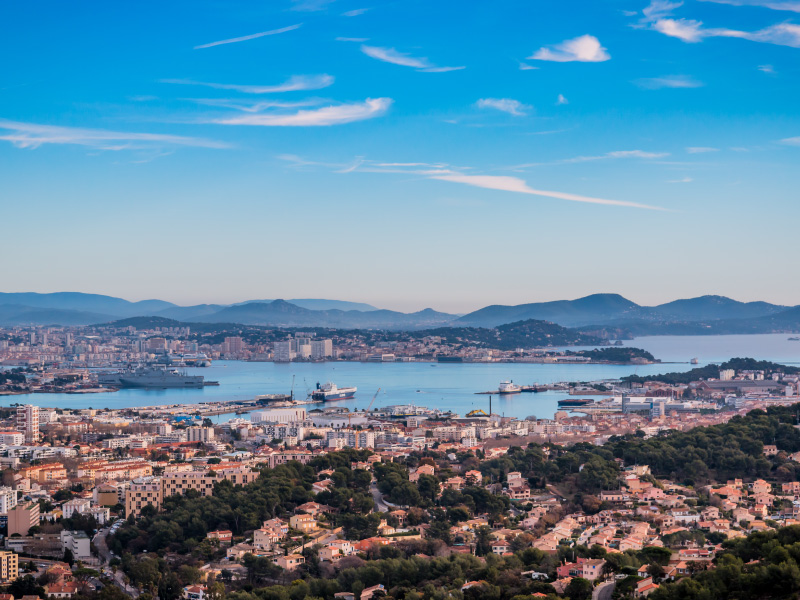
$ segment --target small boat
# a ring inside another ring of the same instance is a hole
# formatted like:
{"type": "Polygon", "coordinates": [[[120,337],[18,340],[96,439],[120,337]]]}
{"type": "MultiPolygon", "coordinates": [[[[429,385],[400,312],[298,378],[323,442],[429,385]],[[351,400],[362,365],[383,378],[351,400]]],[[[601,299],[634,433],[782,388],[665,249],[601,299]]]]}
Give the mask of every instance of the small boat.
{"type": "Polygon", "coordinates": [[[522,389],[521,386],[515,384],[510,380],[506,381],[502,381],[499,386],[498,393],[501,394],[514,394],[521,393],[522,389]]]}

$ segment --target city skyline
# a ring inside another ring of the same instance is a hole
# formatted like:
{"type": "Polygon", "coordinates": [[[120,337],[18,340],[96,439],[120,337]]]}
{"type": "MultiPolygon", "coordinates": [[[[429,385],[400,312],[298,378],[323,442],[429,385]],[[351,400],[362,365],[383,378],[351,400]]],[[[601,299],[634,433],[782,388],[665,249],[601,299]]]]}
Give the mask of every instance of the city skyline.
{"type": "Polygon", "coordinates": [[[0,245],[5,256],[3,291],[83,291],[131,299],[160,298],[182,305],[239,302],[249,298],[337,298],[403,311],[427,308],[462,313],[491,304],[518,304],[613,292],[646,306],[709,293],[794,306],[800,303],[793,277],[800,121],[796,108],[800,9],[792,2],[748,0],[569,2],[535,6],[520,1],[479,5],[296,0],[254,7],[247,3],[143,4],[124,16],[119,7],[92,3],[77,6],[5,4],[0,47],[14,57],[0,85],[0,194],[7,223],[0,245]]]}

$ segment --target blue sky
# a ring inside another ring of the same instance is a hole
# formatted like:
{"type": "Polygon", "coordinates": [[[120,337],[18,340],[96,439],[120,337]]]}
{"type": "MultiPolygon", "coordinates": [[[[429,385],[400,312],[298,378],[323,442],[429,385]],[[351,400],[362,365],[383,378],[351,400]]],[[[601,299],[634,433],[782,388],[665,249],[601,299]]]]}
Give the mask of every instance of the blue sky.
{"type": "Polygon", "coordinates": [[[709,293],[798,305],[796,232],[800,208],[800,0],[688,0],[681,2],[624,0],[451,2],[439,1],[272,0],[267,2],[4,2],[0,8],[0,47],[4,58],[0,86],[0,189],[4,291],[89,291],[137,299],[157,297],[185,304],[269,297],[324,297],[366,301],[386,308],[466,311],[491,303],[513,304],[615,291],[644,304],[709,293]]]}

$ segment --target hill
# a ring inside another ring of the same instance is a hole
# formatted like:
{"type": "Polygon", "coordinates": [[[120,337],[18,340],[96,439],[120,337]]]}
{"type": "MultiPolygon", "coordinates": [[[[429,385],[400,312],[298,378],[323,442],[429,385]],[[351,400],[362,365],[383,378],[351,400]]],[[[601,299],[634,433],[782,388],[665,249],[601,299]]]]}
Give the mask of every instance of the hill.
{"type": "Polygon", "coordinates": [[[617,294],[596,294],[577,299],[525,304],[515,306],[493,305],[460,317],[455,323],[482,327],[490,327],[516,321],[529,319],[550,321],[565,326],[582,326],[606,323],[639,314],[641,307],[617,294]]]}

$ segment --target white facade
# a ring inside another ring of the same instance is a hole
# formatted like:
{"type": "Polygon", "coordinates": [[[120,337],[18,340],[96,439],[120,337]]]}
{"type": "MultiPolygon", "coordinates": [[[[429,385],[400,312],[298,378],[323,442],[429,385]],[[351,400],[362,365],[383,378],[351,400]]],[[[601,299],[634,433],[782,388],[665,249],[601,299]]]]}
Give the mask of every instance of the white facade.
{"type": "Polygon", "coordinates": [[[289,362],[295,358],[294,343],[291,339],[290,341],[280,342],[274,342],[273,347],[273,359],[277,362],[289,362]]]}
{"type": "Polygon", "coordinates": [[[215,437],[214,429],[210,427],[189,427],[187,430],[187,441],[192,442],[200,442],[205,443],[213,441],[215,437]]]}
{"type": "Polygon", "coordinates": [[[90,557],[90,540],[84,531],[69,531],[65,530],[61,532],[61,540],[62,550],[66,551],[68,549],[71,551],[75,559],[85,559],[90,557]]]}
{"type": "Polygon", "coordinates": [[[268,422],[277,423],[290,423],[306,421],[307,417],[306,409],[302,408],[278,408],[259,411],[254,411],[250,413],[251,422],[256,423],[268,422]]]}
{"type": "Polygon", "coordinates": [[[315,340],[311,341],[311,354],[310,356],[312,360],[321,360],[333,356],[333,351],[332,340],[328,339],[322,339],[320,340],[315,340]]]}
{"type": "Polygon", "coordinates": [[[14,508],[17,504],[17,492],[11,488],[5,486],[0,488],[0,514],[7,514],[10,509],[14,508]]]}
{"type": "Polygon", "coordinates": [[[31,442],[38,441],[39,437],[39,407],[30,405],[26,405],[17,407],[16,418],[17,429],[24,434],[26,441],[31,442]]]}

